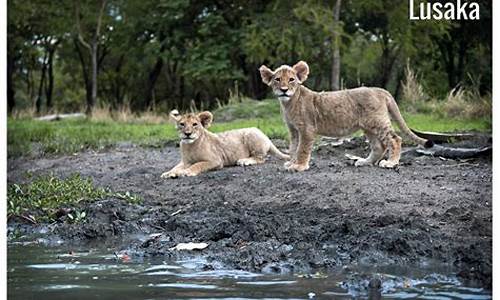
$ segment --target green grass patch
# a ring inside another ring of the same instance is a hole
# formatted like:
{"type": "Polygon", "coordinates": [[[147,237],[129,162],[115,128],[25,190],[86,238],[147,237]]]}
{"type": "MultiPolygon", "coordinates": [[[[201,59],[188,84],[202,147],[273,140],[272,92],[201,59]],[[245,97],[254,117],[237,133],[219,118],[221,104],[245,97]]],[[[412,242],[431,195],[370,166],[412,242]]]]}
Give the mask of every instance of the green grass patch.
{"type": "Polygon", "coordinates": [[[472,131],[487,132],[491,131],[492,126],[490,118],[480,118],[464,119],[444,117],[434,114],[414,114],[402,113],[405,120],[410,128],[422,131],[447,132],[461,132],[472,131]]]}
{"type": "MultiPolygon", "coordinates": [[[[104,121],[94,121],[86,119],[66,120],[51,122],[38,121],[29,119],[8,119],[8,157],[29,156],[35,153],[39,154],[64,154],[73,153],[88,149],[96,150],[115,145],[120,142],[131,142],[137,145],[159,147],[170,141],[175,141],[179,138],[175,128],[172,123],[158,124],[151,124],[130,122],[104,121]]],[[[218,122],[216,117],[220,114],[215,110],[215,123],[209,128],[213,132],[219,132],[234,129],[249,127],[258,127],[271,138],[286,138],[287,130],[280,116],[279,111],[268,118],[255,118],[234,120],[230,122],[218,122]]]]}
{"type": "Polygon", "coordinates": [[[85,217],[85,212],[74,210],[80,202],[91,202],[110,197],[118,198],[130,203],[138,203],[142,201],[141,197],[127,193],[119,193],[113,192],[107,189],[94,187],[91,178],[81,178],[79,174],[75,174],[63,179],[52,176],[41,176],[26,184],[12,184],[8,186],[7,201],[7,211],[8,217],[15,216],[26,218],[34,223],[41,222],[51,222],[57,220],[57,214],[61,208],[67,209],[68,220],[77,222],[82,221],[85,217]]]}
{"type": "MultiPolygon", "coordinates": [[[[8,119],[8,157],[22,156],[35,154],[67,154],[89,149],[100,149],[115,145],[120,142],[131,142],[138,145],[159,147],[170,141],[176,141],[178,137],[173,124],[166,122],[162,124],[152,124],[131,121],[125,122],[120,122],[112,120],[100,121],[95,121],[87,119],[65,120],[50,122],[39,121],[28,119],[8,119]]],[[[258,101],[246,99],[240,102],[225,106],[213,111],[214,115],[214,122],[210,130],[216,132],[248,127],[257,127],[270,137],[284,139],[288,137],[287,129],[280,114],[280,109],[278,101],[273,99],[258,101]]],[[[418,130],[442,132],[467,131],[491,131],[491,119],[486,117],[470,119],[446,117],[432,112],[415,114],[403,113],[404,117],[410,127],[418,130]]]]}
{"type": "Polygon", "coordinates": [[[113,145],[122,141],[127,141],[143,145],[158,145],[165,140],[172,140],[176,138],[176,133],[173,126],[157,124],[129,123],[111,121],[94,121],[86,119],[65,120],[52,122],[39,121],[28,119],[22,119],[18,120],[8,119],[8,152],[9,156],[29,155],[37,146],[42,154],[47,153],[71,153],[80,151],[86,149],[98,149],[113,145]]]}
{"type": "Polygon", "coordinates": [[[222,107],[214,111],[214,122],[228,122],[240,119],[264,119],[275,118],[280,116],[280,106],[278,100],[274,99],[268,99],[260,101],[253,100],[248,98],[244,98],[241,102],[228,105],[222,107]]]}

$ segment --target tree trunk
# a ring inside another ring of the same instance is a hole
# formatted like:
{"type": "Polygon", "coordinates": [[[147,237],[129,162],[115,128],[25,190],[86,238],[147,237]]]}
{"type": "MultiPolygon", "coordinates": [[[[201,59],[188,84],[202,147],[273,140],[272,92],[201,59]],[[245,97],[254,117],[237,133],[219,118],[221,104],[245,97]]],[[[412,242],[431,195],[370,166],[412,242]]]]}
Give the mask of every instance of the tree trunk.
{"type": "Polygon", "coordinates": [[[31,81],[32,75],[31,76],[32,71],[29,69],[27,69],[26,74],[26,92],[28,99],[33,99],[32,88],[32,79],[31,81]]]}
{"type": "Polygon", "coordinates": [[[383,41],[383,46],[381,59],[379,83],[379,87],[386,88],[390,80],[394,65],[400,49],[396,49],[389,44],[389,38],[387,34],[384,34],[383,41]]]}
{"type": "MultiPolygon", "coordinates": [[[[101,4],[99,13],[97,19],[97,25],[90,44],[84,40],[80,20],[80,0],[75,0],[75,12],[76,22],[78,33],[78,41],[89,51],[91,63],[91,77],[89,81],[86,85],[87,95],[87,102],[86,113],[89,117],[92,114],[93,108],[97,100],[97,86],[98,82],[97,78],[98,64],[98,49],[100,37],[100,33],[102,22],[103,17],[106,5],[106,0],[101,0],[101,4]],[[90,96],[89,93],[89,88],[90,90],[90,96]]],[[[81,53],[79,53],[81,62],[85,62],[83,61],[81,53]]]]}
{"type": "Polygon", "coordinates": [[[449,88],[452,89],[456,87],[455,66],[454,62],[455,60],[455,56],[453,48],[453,43],[450,41],[438,41],[439,48],[441,53],[442,59],[445,65],[448,81],[449,88]]]}
{"type": "Polygon", "coordinates": [[[84,53],[82,51],[77,40],[75,40],[74,43],[80,60],[80,64],[81,64],[84,83],[86,94],[86,102],[87,104],[91,102],[92,101],[91,97],[92,91],[91,81],[89,77],[88,65],[85,59],[84,53]]]}
{"type": "Polygon", "coordinates": [[[460,83],[462,81],[464,73],[466,55],[468,44],[467,46],[467,41],[463,38],[460,42],[458,52],[458,61],[456,73],[456,84],[460,83]]]}
{"type": "Polygon", "coordinates": [[[451,89],[455,88],[457,84],[456,77],[455,65],[454,61],[455,61],[454,57],[455,57],[453,48],[453,44],[452,42],[448,42],[446,46],[447,56],[448,56],[447,67],[448,78],[449,84],[449,88],[451,89]]]}
{"type": "Polygon", "coordinates": [[[35,103],[36,114],[39,114],[41,111],[43,88],[45,80],[47,65],[48,56],[48,52],[46,49],[42,63],[41,75],[39,85],[37,97],[35,103]]]}
{"type": "Polygon", "coordinates": [[[122,88],[125,84],[122,84],[121,70],[124,62],[124,54],[121,54],[119,58],[115,68],[116,77],[114,79],[112,83],[114,96],[115,97],[114,106],[115,109],[123,105],[123,99],[122,88]]]}
{"type": "Polygon", "coordinates": [[[97,38],[95,38],[91,46],[91,66],[92,70],[91,83],[91,97],[87,97],[87,104],[86,113],[87,115],[91,115],[95,104],[97,101],[97,67],[98,69],[97,60],[97,49],[98,43],[97,38]]]}
{"type": "Polygon", "coordinates": [[[54,56],[57,46],[60,42],[58,41],[54,44],[53,44],[49,50],[48,65],[48,82],[45,87],[47,88],[45,89],[46,95],[46,107],[49,112],[52,108],[52,99],[54,83],[53,62],[54,56]]]}
{"type": "Polygon", "coordinates": [[[15,91],[13,86],[14,64],[14,59],[8,52],[7,57],[8,55],[7,66],[7,99],[8,113],[11,114],[15,106],[15,91]]]}
{"type": "Polygon", "coordinates": [[[162,57],[158,57],[156,62],[153,68],[149,73],[148,78],[146,85],[146,87],[144,99],[143,109],[147,109],[151,106],[155,86],[164,64],[162,57]]]}
{"type": "MultiPolygon", "coordinates": [[[[336,33],[337,28],[335,28],[335,32],[333,36],[333,53],[332,62],[331,85],[332,91],[339,90],[340,86],[340,60],[339,39],[339,35],[337,31],[336,33]]],[[[337,27],[339,23],[340,17],[341,0],[337,0],[335,5],[333,14],[335,26],[337,27]]]]}

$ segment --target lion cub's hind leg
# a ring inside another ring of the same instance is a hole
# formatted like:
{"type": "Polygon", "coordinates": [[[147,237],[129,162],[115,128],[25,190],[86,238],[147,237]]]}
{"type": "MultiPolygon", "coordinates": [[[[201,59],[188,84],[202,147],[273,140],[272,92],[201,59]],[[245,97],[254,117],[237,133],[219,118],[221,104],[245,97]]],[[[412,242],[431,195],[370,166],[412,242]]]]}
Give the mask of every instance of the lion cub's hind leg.
{"type": "Polygon", "coordinates": [[[255,157],[247,157],[249,158],[244,158],[237,160],[236,164],[239,166],[249,166],[253,165],[260,164],[264,163],[265,160],[263,158],[255,157]]]}
{"type": "Polygon", "coordinates": [[[365,133],[370,143],[371,151],[368,157],[363,159],[360,159],[355,162],[355,166],[359,167],[361,166],[372,165],[376,165],[383,157],[386,151],[386,148],[377,136],[373,134],[366,132],[365,133]]]}
{"type": "Polygon", "coordinates": [[[250,151],[250,154],[248,158],[242,158],[237,160],[236,164],[240,166],[248,166],[265,163],[265,159],[266,151],[263,150],[265,149],[257,149],[259,150],[250,151]]]}
{"type": "Polygon", "coordinates": [[[265,158],[272,144],[268,137],[257,128],[251,128],[245,136],[243,144],[245,144],[248,150],[249,154],[249,158],[241,158],[237,160],[236,164],[240,166],[248,166],[265,163],[265,158]]]}
{"type": "Polygon", "coordinates": [[[401,153],[401,149],[402,139],[393,131],[389,132],[381,142],[389,149],[389,156],[387,160],[382,160],[379,162],[379,166],[385,168],[393,168],[400,164],[399,163],[401,153]]]}

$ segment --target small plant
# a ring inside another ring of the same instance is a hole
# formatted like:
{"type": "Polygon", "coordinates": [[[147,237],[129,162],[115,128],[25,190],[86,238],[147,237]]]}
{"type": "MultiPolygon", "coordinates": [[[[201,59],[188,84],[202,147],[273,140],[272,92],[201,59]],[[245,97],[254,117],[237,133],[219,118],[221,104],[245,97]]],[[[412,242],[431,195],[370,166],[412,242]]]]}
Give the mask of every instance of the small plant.
{"type": "MultiPolygon", "coordinates": [[[[8,207],[7,211],[8,217],[15,216],[19,216],[33,223],[42,222],[49,222],[57,220],[57,213],[62,208],[77,207],[80,202],[91,202],[103,199],[107,197],[115,197],[131,203],[137,203],[141,201],[140,197],[127,192],[123,194],[110,191],[110,190],[95,187],[90,178],[81,178],[79,174],[75,174],[63,179],[58,178],[51,175],[38,177],[29,183],[23,184],[9,184],[7,197],[8,201],[8,207]]],[[[86,216],[86,212],[73,209],[66,215],[71,222],[80,222],[84,220],[86,216]]]]}
{"type": "Polygon", "coordinates": [[[409,61],[408,60],[405,72],[406,76],[405,80],[402,84],[402,92],[403,102],[407,108],[413,111],[411,112],[416,112],[418,104],[423,102],[429,99],[428,95],[424,91],[423,86],[420,84],[416,73],[411,69],[409,61]]]}
{"type": "Polygon", "coordinates": [[[491,119],[492,111],[492,103],[491,94],[481,96],[478,90],[473,88],[469,89],[466,89],[460,86],[458,86],[449,92],[442,108],[447,117],[470,118],[487,118],[491,119]]]}
{"type": "Polygon", "coordinates": [[[443,105],[443,109],[447,116],[458,117],[456,116],[464,115],[466,111],[470,105],[466,99],[466,91],[462,87],[458,86],[449,92],[445,101],[443,105]]]}
{"type": "Polygon", "coordinates": [[[127,191],[128,192],[122,193],[115,193],[111,195],[114,196],[117,198],[125,201],[132,204],[137,204],[142,202],[142,198],[139,196],[131,193],[127,191]]]}
{"type": "Polygon", "coordinates": [[[66,216],[69,218],[70,222],[75,223],[79,223],[83,222],[86,216],[86,212],[84,211],[75,211],[74,213],[70,213],[66,216]]]}

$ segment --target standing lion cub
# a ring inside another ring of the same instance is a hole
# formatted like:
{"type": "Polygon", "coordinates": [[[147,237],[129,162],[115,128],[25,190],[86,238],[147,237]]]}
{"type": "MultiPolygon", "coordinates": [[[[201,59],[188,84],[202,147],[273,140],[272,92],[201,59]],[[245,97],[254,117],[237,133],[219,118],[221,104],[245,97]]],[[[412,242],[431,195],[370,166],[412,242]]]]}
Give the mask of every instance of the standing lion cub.
{"type": "Polygon", "coordinates": [[[270,152],[281,159],[288,160],[289,156],[280,152],[265,134],[257,128],[247,128],[228,131],[216,134],[212,133],[206,129],[211,125],[213,118],[212,114],[207,111],[196,114],[190,113],[181,116],[177,110],[173,110],[170,114],[170,118],[175,122],[181,140],[180,144],[181,154],[181,162],[169,171],[162,174],[161,178],[172,178],[184,176],[195,176],[203,172],[234,165],[247,166],[263,163],[268,152],[270,152]]]}
{"type": "Polygon", "coordinates": [[[391,116],[398,125],[403,133],[416,143],[429,148],[433,145],[432,141],[423,139],[415,135],[408,127],[402,117],[395,101],[389,92],[380,88],[369,88],[365,87],[331,92],[315,92],[302,85],[309,75],[309,67],[306,62],[300,61],[292,67],[283,65],[273,71],[264,65],[259,69],[263,82],[272,88],[274,93],[280,101],[282,113],[290,134],[290,150],[291,160],[284,165],[290,171],[303,171],[308,169],[314,139],[317,134],[325,136],[340,137],[352,134],[361,128],[371,143],[371,152],[367,158],[357,160],[355,166],[376,165],[386,168],[393,168],[399,164],[402,140],[395,132],[391,124],[391,116]],[[383,160],[386,152],[388,152],[388,160],[383,160]]]}

